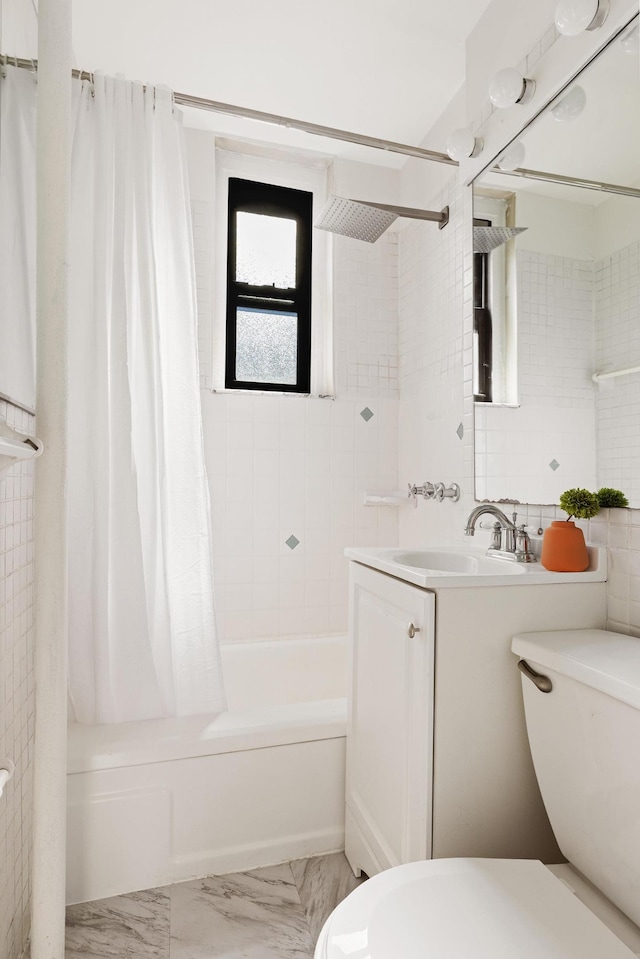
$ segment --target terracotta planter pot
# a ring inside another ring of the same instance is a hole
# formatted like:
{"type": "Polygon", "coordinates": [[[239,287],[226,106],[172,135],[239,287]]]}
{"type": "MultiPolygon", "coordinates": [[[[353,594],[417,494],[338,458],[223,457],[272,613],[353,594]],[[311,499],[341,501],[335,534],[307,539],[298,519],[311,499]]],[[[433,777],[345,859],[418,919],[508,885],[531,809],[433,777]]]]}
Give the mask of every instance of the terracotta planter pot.
{"type": "Polygon", "coordinates": [[[541,563],[547,570],[563,572],[578,572],[586,570],[589,565],[589,557],[583,532],[573,521],[553,521],[550,527],[545,529],[542,544],[541,563]]]}

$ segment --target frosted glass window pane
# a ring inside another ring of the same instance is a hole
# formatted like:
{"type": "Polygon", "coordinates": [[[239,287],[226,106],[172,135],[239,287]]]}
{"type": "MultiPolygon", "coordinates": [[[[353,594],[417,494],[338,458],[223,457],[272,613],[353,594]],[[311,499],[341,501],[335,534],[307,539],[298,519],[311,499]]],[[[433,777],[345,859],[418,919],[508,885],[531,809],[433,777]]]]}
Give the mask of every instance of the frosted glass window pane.
{"type": "Polygon", "coordinates": [[[237,309],[236,320],[236,380],[247,382],[262,382],[295,385],[297,381],[297,313],[271,313],[265,310],[252,310],[246,309],[237,309]]]}
{"type": "Polygon", "coordinates": [[[281,289],[294,288],[296,284],[296,221],[292,219],[242,212],[238,212],[236,230],[236,281],[259,286],[273,285],[281,289]]]}

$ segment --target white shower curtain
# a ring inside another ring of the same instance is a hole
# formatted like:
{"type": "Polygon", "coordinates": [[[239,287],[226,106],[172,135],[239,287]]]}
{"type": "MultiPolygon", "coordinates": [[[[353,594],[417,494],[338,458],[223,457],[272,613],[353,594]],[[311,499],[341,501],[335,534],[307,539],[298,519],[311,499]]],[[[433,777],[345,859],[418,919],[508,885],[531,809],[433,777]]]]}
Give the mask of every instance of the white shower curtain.
{"type": "Polygon", "coordinates": [[[35,170],[36,108],[36,79],[32,72],[5,65],[0,79],[0,393],[29,408],[35,408],[35,253],[36,249],[35,170]]]}
{"type": "Polygon", "coordinates": [[[105,723],[222,711],[225,707],[214,612],[208,491],[205,471],[198,385],[195,281],[185,156],[180,116],[173,111],[170,91],[97,75],[92,86],[88,81],[74,83],[74,131],[71,190],[69,380],[69,658],[70,696],[73,718],[82,723],[105,723]]]}

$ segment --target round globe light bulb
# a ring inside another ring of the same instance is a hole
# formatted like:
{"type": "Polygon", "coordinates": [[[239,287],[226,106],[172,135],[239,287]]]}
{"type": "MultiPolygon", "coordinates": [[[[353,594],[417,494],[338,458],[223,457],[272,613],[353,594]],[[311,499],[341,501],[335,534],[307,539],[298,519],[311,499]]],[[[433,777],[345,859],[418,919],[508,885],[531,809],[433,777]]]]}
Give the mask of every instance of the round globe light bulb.
{"type": "Polygon", "coordinates": [[[558,30],[563,36],[576,36],[586,30],[594,30],[603,25],[609,10],[609,0],[559,0],[555,14],[555,23],[558,30]]]}
{"type": "Polygon", "coordinates": [[[526,151],[523,142],[519,140],[511,144],[501,155],[497,161],[498,168],[505,171],[512,171],[520,167],[524,161],[526,151]]]}
{"type": "Polygon", "coordinates": [[[451,159],[458,161],[468,158],[478,156],[482,149],[483,143],[481,139],[476,138],[468,128],[461,128],[452,131],[448,139],[446,149],[447,153],[451,159]]]}
{"type": "Polygon", "coordinates": [[[498,108],[507,108],[517,103],[527,103],[533,95],[535,87],[534,81],[524,78],[519,71],[514,68],[506,68],[495,74],[490,87],[489,94],[491,102],[498,108]]]}
{"type": "Polygon", "coordinates": [[[574,120],[581,115],[586,105],[587,99],[584,89],[577,85],[570,89],[568,93],[552,108],[552,115],[557,122],[565,122],[574,120]]]}

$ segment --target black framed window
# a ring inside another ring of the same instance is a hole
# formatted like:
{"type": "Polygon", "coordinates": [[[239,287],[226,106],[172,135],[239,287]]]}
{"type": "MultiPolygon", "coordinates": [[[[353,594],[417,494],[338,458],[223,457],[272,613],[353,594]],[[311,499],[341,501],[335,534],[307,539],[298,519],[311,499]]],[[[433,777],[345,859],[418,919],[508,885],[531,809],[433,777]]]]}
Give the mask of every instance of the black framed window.
{"type": "MultiPolygon", "coordinates": [[[[474,322],[473,326],[474,346],[474,400],[478,402],[492,402],[492,367],[493,363],[492,334],[492,319],[490,307],[490,252],[474,252],[473,291],[474,322]]],[[[491,226],[491,220],[474,219],[474,226],[491,226]]]]}
{"type": "Polygon", "coordinates": [[[229,178],[228,224],[226,355],[225,385],[227,389],[239,389],[310,393],[311,333],[311,293],[312,193],[238,178],[229,178]]]}

